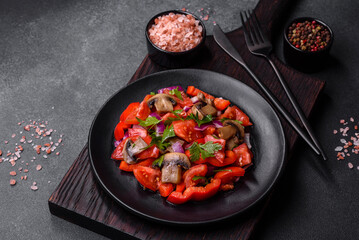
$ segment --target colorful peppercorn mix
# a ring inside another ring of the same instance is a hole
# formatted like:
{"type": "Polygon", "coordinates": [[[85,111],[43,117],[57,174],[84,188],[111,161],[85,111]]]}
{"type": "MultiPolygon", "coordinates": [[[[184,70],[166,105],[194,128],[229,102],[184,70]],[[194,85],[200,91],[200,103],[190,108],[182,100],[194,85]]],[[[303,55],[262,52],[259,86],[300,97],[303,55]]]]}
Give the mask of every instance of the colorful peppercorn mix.
{"type": "Polygon", "coordinates": [[[331,35],[328,28],[319,23],[315,21],[305,21],[301,23],[294,23],[289,27],[287,36],[290,43],[297,48],[303,51],[312,52],[320,51],[326,47],[330,41],[331,35]]]}

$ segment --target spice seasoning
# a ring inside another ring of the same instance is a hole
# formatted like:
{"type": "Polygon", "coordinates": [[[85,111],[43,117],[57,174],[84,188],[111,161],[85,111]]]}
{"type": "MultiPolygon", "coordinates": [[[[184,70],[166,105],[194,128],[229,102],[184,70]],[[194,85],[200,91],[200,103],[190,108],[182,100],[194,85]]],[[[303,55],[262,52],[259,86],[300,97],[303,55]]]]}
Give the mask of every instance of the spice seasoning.
{"type": "Polygon", "coordinates": [[[305,21],[301,23],[294,23],[289,27],[287,35],[289,42],[298,49],[308,52],[314,52],[322,50],[327,46],[331,39],[331,35],[327,27],[324,26],[316,21],[305,21]]]}

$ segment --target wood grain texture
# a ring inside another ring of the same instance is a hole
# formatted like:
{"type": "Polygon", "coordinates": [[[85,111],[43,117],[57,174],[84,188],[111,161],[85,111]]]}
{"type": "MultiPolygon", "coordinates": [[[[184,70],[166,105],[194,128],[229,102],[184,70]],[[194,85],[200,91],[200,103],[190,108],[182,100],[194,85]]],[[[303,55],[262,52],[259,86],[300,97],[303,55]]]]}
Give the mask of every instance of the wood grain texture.
{"type": "MultiPolygon", "coordinates": [[[[151,222],[134,215],[115,203],[102,189],[97,183],[90,165],[87,145],[86,145],[49,199],[49,206],[51,213],[72,222],[113,239],[133,238],[140,239],[242,239],[248,239],[254,228],[260,219],[267,206],[270,202],[271,194],[262,202],[244,214],[221,223],[215,225],[192,228],[188,227],[174,227],[151,222]]],[[[248,65],[279,99],[291,114],[297,118],[271,68],[265,60],[251,55],[245,46],[242,29],[238,29],[226,35],[236,47],[248,65]]],[[[272,58],[293,91],[304,111],[308,117],[324,85],[323,81],[304,75],[284,65],[273,55],[272,58]]],[[[237,63],[228,56],[215,44],[213,37],[209,36],[206,42],[207,51],[200,62],[190,68],[206,69],[226,74],[239,80],[254,88],[261,93],[249,76],[237,63]]],[[[255,10],[260,22],[270,30],[274,27],[279,16],[289,1],[281,0],[261,0],[255,10]]],[[[131,83],[142,77],[155,72],[162,71],[166,69],[153,63],[147,55],[131,79],[131,83]]],[[[289,145],[289,151],[292,150],[297,139],[297,135],[286,122],[282,121],[289,145]]]]}

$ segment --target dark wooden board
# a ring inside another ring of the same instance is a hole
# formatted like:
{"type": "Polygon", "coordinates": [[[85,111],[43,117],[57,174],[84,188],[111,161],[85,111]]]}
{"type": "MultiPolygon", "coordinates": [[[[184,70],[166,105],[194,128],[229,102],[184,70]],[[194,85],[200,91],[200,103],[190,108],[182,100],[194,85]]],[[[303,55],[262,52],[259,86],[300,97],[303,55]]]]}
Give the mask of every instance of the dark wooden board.
{"type": "MultiPolygon", "coordinates": [[[[91,168],[88,155],[88,149],[86,145],[49,199],[49,206],[51,213],[62,218],[101,234],[114,239],[132,238],[145,239],[248,239],[262,215],[270,201],[271,194],[262,202],[244,214],[219,224],[194,228],[186,227],[174,227],[151,222],[134,215],[115,203],[101,188],[97,183],[91,168]]],[[[281,63],[276,57],[272,56],[279,69],[293,91],[305,113],[309,115],[324,85],[323,81],[302,74],[281,63]]],[[[295,116],[294,111],[279,84],[273,71],[265,60],[251,55],[245,46],[242,29],[238,29],[227,34],[232,43],[236,46],[243,58],[254,71],[266,84],[280,100],[287,109],[295,116]]],[[[209,36],[206,42],[207,52],[199,63],[190,68],[206,69],[226,74],[235,78],[258,90],[256,86],[245,71],[229,57],[215,44],[213,37],[209,36]]],[[[273,30],[277,19],[285,8],[289,1],[285,0],[261,0],[255,10],[260,22],[269,30],[273,30]]],[[[131,83],[146,75],[166,69],[155,64],[146,56],[136,72],[131,79],[131,83]]],[[[290,152],[293,148],[298,137],[286,122],[282,121],[288,142],[290,152]]]]}

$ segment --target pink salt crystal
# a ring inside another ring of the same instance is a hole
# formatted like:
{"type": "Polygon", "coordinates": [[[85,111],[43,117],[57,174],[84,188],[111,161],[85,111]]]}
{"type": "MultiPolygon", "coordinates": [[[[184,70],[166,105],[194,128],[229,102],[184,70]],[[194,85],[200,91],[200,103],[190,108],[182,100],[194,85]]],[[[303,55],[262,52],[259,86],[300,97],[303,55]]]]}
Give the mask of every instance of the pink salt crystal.
{"type": "Polygon", "coordinates": [[[341,123],[343,124],[345,121],[344,119],[341,119],[340,122],[341,123]]]}
{"type": "Polygon", "coordinates": [[[337,134],[339,132],[337,130],[333,130],[333,134],[337,134]]]}
{"type": "Polygon", "coordinates": [[[352,116],[350,119],[351,122],[354,122],[354,118],[352,116]]]}
{"type": "Polygon", "coordinates": [[[351,170],[353,168],[353,164],[350,162],[349,161],[348,166],[351,170]]]}
{"type": "Polygon", "coordinates": [[[38,190],[38,187],[33,185],[29,188],[32,188],[30,189],[34,191],[38,190]]]}

